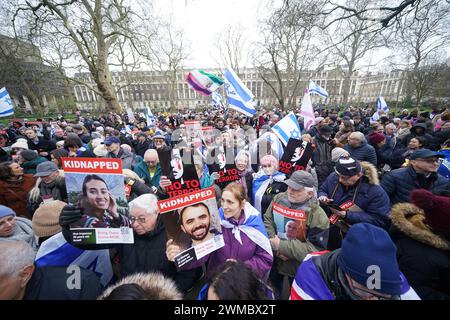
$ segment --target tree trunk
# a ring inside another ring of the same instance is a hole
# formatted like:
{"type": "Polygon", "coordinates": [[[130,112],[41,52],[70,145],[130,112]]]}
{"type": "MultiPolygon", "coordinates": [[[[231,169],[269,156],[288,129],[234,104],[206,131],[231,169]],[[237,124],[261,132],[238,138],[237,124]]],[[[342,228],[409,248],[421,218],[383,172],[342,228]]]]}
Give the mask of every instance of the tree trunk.
{"type": "Polygon", "coordinates": [[[111,75],[108,66],[104,62],[102,67],[98,66],[97,70],[91,70],[92,73],[97,75],[94,79],[97,85],[98,90],[102,93],[102,97],[105,101],[106,105],[106,110],[114,112],[123,112],[122,108],[117,99],[114,88],[112,83],[111,75]],[[97,71],[97,73],[94,72],[97,71]]]}

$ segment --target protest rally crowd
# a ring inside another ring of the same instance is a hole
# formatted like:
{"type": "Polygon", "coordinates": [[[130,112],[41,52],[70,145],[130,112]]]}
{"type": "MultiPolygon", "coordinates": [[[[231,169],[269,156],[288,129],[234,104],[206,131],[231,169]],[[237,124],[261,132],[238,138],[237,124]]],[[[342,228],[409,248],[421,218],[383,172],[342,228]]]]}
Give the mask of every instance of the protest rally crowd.
{"type": "Polygon", "coordinates": [[[93,299],[122,300],[193,299],[286,300],[450,300],[450,109],[419,112],[405,109],[398,113],[381,113],[376,122],[372,116],[375,110],[352,107],[342,109],[315,107],[313,123],[307,126],[299,109],[289,113],[278,109],[261,109],[251,117],[230,109],[207,108],[202,112],[155,113],[153,117],[140,112],[94,116],[87,112],[77,112],[76,119],[66,120],[63,116],[31,122],[15,119],[0,129],[0,299],[93,299]],[[183,251],[165,220],[172,213],[160,213],[160,201],[174,199],[187,194],[189,189],[212,190],[218,209],[218,224],[212,227],[212,207],[201,202],[179,211],[177,216],[182,232],[190,236],[193,245],[221,234],[223,243],[215,250],[179,266],[174,259],[183,251]],[[122,203],[112,197],[109,181],[92,171],[84,178],[79,199],[75,202],[67,185],[69,174],[62,163],[67,159],[120,159],[128,209],[122,212],[122,203]],[[77,244],[69,231],[75,223],[80,228],[131,227],[133,240],[127,243],[77,244]],[[292,156],[304,164],[287,170],[282,157],[295,137],[304,144],[292,156]],[[290,113],[301,129],[286,138],[274,133],[275,129],[290,113]],[[211,161],[217,148],[227,150],[225,159],[219,159],[218,170],[212,170],[211,161]],[[79,272],[73,287],[67,286],[73,264],[79,272]],[[195,183],[183,176],[191,168],[195,183]],[[236,173],[235,178],[223,178],[226,170],[236,173]],[[168,164],[173,169],[170,177],[163,170],[168,164]],[[189,139],[192,132],[197,133],[200,140],[189,139]],[[85,214],[89,207],[94,214],[95,218],[85,214]],[[189,151],[190,159],[180,160],[189,151]]]}

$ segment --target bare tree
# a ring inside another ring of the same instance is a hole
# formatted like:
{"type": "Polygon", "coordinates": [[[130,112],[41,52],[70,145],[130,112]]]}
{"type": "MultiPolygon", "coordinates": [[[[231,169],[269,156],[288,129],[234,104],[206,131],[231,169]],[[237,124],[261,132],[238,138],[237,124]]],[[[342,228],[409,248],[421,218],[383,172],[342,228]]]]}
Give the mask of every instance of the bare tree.
{"type": "Polygon", "coordinates": [[[408,58],[409,62],[407,65],[408,74],[407,101],[411,98],[413,91],[415,98],[417,108],[419,106],[424,96],[429,93],[433,85],[433,81],[439,72],[439,62],[442,62],[441,54],[448,45],[450,38],[450,33],[448,26],[450,19],[450,6],[436,3],[428,3],[413,17],[406,17],[401,21],[397,33],[397,48],[401,48],[404,56],[408,58]]]}
{"type": "Polygon", "coordinates": [[[29,34],[33,35],[44,30],[48,36],[60,37],[70,40],[71,45],[75,47],[77,55],[75,59],[82,66],[88,69],[96,86],[96,92],[104,99],[107,109],[113,111],[120,111],[121,107],[118,102],[112,82],[109,66],[110,50],[119,39],[126,39],[130,46],[134,46],[133,19],[139,17],[131,9],[125,0],[82,0],[78,1],[72,0],[64,1],[37,0],[33,2],[23,0],[19,2],[14,19],[16,28],[29,24],[29,34]]]}
{"type": "Polygon", "coordinates": [[[167,19],[168,20],[159,20],[155,22],[154,27],[155,29],[153,33],[156,35],[153,41],[145,46],[145,54],[153,69],[159,72],[164,76],[167,88],[167,96],[170,106],[169,105],[171,111],[175,110],[179,97],[177,97],[177,74],[182,71],[183,62],[188,58],[190,49],[187,41],[182,30],[176,28],[171,20],[167,19]]]}
{"type": "MultiPolygon", "coordinates": [[[[358,68],[358,63],[365,57],[367,53],[382,47],[386,47],[386,39],[380,31],[372,31],[368,30],[368,24],[367,20],[361,19],[354,17],[350,17],[336,22],[334,33],[327,29],[327,42],[331,50],[340,62],[344,62],[347,67],[341,69],[342,74],[344,79],[342,88],[343,102],[344,104],[348,102],[351,88],[351,79],[358,68]]],[[[368,6],[370,2],[366,0],[351,1],[358,11],[364,12],[364,8],[368,6]]]]}
{"type": "Polygon", "coordinates": [[[317,8],[313,1],[295,1],[288,9],[284,8],[275,11],[265,23],[264,32],[265,33],[264,42],[258,44],[258,48],[253,54],[254,63],[258,68],[260,75],[264,82],[273,92],[281,109],[286,107],[293,108],[297,102],[296,100],[303,95],[303,84],[300,80],[305,77],[305,71],[315,65],[320,65],[320,50],[314,40],[314,30],[320,22],[316,18],[303,14],[313,8],[317,8]]]}
{"type": "MultiPolygon", "coordinates": [[[[417,16],[423,8],[429,5],[435,5],[439,3],[445,5],[450,5],[450,0],[372,0],[369,5],[363,8],[359,7],[352,2],[343,3],[343,1],[337,0],[317,0],[324,8],[319,14],[326,18],[325,28],[337,22],[351,18],[355,18],[364,21],[368,22],[367,28],[373,31],[395,27],[406,17],[412,17],[414,19],[421,20],[417,16]]],[[[282,8],[288,11],[296,0],[284,0],[282,8]]],[[[309,14],[312,15],[318,14],[311,11],[309,14]]]]}
{"type": "Polygon", "coordinates": [[[238,74],[242,66],[245,65],[247,52],[246,46],[248,42],[245,36],[241,25],[229,25],[216,35],[214,42],[214,49],[213,55],[214,59],[220,68],[230,67],[238,74]]]}

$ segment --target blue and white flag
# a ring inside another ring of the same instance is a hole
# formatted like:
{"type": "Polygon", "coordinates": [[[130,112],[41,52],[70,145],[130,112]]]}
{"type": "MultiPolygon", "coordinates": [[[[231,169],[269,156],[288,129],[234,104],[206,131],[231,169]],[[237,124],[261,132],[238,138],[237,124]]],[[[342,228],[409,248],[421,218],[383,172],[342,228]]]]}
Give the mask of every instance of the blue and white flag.
{"type": "Polygon", "coordinates": [[[387,104],[382,96],[379,96],[377,100],[377,110],[372,116],[370,120],[373,122],[375,122],[379,120],[380,118],[380,112],[382,112],[385,114],[387,114],[389,112],[389,108],[387,104]]]}
{"type": "Polygon", "coordinates": [[[380,111],[384,111],[382,112],[387,113],[389,110],[389,108],[387,104],[382,96],[379,96],[377,102],[377,110],[380,111]]]}
{"type": "Polygon", "coordinates": [[[275,124],[272,128],[272,130],[283,143],[286,146],[290,138],[301,139],[301,131],[300,126],[296,117],[292,111],[282,119],[275,124]]]}
{"type": "Polygon", "coordinates": [[[222,97],[218,92],[214,91],[213,93],[212,91],[212,102],[217,109],[220,109],[222,106],[222,97]]]}
{"type": "Polygon", "coordinates": [[[327,97],[329,96],[326,90],[320,86],[315,83],[314,81],[310,80],[309,83],[309,88],[308,88],[310,93],[313,93],[321,96],[325,98],[329,98],[327,97]]]}
{"type": "Polygon", "coordinates": [[[70,265],[75,265],[93,271],[100,279],[103,286],[108,286],[111,282],[113,278],[113,272],[108,249],[96,250],[84,250],[76,247],[68,243],[60,232],[43,242],[38,251],[35,260],[36,267],[44,267],[48,266],[61,267],[66,267],[70,265]]]}
{"type": "Polygon", "coordinates": [[[242,82],[231,68],[227,68],[225,75],[225,84],[227,96],[227,100],[229,107],[246,115],[247,116],[252,117],[256,113],[254,97],[252,93],[242,82]]]}
{"type": "Polygon", "coordinates": [[[146,116],[147,124],[148,126],[156,124],[155,123],[155,119],[149,107],[147,105],[146,110],[147,108],[146,116]]]}
{"type": "Polygon", "coordinates": [[[4,117],[13,115],[14,113],[14,107],[11,99],[5,87],[4,87],[0,89],[0,117],[4,117]]]}

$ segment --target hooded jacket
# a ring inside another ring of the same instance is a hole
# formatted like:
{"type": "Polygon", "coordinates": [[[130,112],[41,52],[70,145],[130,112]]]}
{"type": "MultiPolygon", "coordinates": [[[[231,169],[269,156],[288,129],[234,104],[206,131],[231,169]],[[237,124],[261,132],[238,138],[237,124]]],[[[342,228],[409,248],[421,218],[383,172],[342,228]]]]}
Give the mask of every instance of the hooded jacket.
{"type": "MultiPolygon", "coordinates": [[[[355,207],[348,211],[344,221],[351,225],[362,222],[369,223],[387,229],[389,226],[389,214],[390,208],[389,197],[380,185],[376,168],[370,163],[363,161],[360,163],[365,175],[361,178],[359,189],[354,201],[355,207]]],[[[340,184],[338,174],[333,172],[321,186],[319,190],[318,196],[325,196],[333,199],[336,204],[341,205],[348,201],[352,201],[356,191],[358,183],[351,187],[347,188],[340,184]],[[333,193],[337,185],[336,193],[333,193]]]]}
{"type": "Polygon", "coordinates": [[[416,137],[419,136],[423,137],[429,142],[430,142],[434,139],[433,138],[428,132],[427,134],[427,127],[425,123],[418,123],[411,127],[410,132],[402,141],[403,145],[406,147],[407,147],[411,139],[416,137]],[[416,133],[416,129],[418,128],[422,128],[424,129],[423,133],[420,134],[416,133]]]}
{"type": "Polygon", "coordinates": [[[411,285],[422,299],[427,300],[450,300],[450,241],[442,236],[433,232],[429,226],[424,223],[425,216],[423,210],[412,204],[408,203],[399,203],[392,208],[391,215],[392,226],[390,232],[391,236],[397,247],[397,256],[400,269],[407,278],[411,285]]]}
{"type": "MultiPolygon", "coordinates": [[[[279,258],[275,259],[276,270],[283,275],[294,277],[299,266],[307,254],[325,249],[328,241],[328,234],[329,222],[328,218],[316,199],[312,198],[306,209],[306,240],[303,242],[299,240],[280,240],[279,254],[289,259],[285,260],[279,258]]],[[[276,217],[274,217],[273,204],[276,203],[289,208],[296,209],[294,205],[290,205],[287,197],[287,193],[283,192],[274,197],[273,201],[268,208],[264,215],[264,225],[271,239],[280,232],[284,232],[284,230],[278,230],[279,228],[275,222],[276,217]]]]}
{"type": "Polygon", "coordinates": [[[142,288],[145,292],[145,300],[180,300],[183,298],[182,294],[178,291],[176,286],[174,282],[170,279],[165,277],[159,273],[137,273],[124,278],[115,284],[107,288],[98,298],[98,300],[103,300],[109,296],[114,289],[125,284],[136,284],[142,288]]]}

